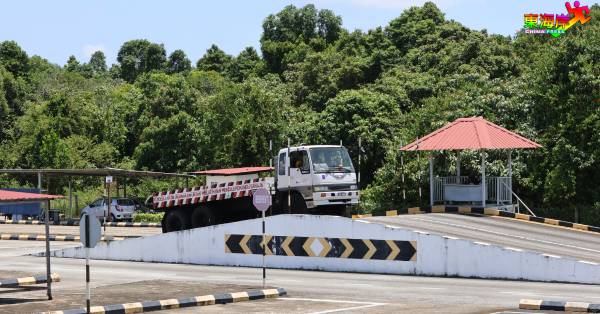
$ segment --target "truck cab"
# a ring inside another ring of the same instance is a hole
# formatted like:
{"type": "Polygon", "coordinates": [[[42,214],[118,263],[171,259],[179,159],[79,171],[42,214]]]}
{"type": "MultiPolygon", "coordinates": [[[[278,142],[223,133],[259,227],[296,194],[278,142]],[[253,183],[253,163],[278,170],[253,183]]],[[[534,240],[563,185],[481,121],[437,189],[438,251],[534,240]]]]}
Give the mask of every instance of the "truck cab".
{"type": "Polygon", "coordinates": [[[346,215],[349,206],[359,203],[359,196],[356,173],[346,147],[337,145],[308,145],[281,149],[276,157],[275,164],[277,197],[276,201],[281,203],[281,208],[293,213],[303,213],[316,212],[324,214],[346,215]],[[290,211],[288,204],[292,206],[290,211]]]}

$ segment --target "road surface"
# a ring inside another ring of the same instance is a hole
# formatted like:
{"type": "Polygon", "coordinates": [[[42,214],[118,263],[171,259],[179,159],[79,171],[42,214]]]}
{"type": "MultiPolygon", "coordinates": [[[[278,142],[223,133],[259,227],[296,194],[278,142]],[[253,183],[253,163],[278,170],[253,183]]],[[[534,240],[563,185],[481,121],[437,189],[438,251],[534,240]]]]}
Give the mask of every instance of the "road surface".
{"type": "Polygon", "coordinates": [[[600,234],[591,232],[574,230],[568,228],[501,217],[451,214],[424,214],[378,217],[360,218],[362,220],[427,232],[435,234],[473,240],[483,242],[566,257],[600,263],[600,234]]]}

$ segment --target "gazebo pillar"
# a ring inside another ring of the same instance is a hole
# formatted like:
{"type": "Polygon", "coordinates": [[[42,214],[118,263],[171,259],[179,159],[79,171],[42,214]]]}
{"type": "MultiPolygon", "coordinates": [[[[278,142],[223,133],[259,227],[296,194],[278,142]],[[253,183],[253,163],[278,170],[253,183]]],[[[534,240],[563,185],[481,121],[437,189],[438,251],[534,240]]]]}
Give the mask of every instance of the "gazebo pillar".
{"type": "Polygon", "coordinates": [[[460,179],[460,153],[461,152],[457,151],[456,157],[456,184],[461,184],[460,179]]]}
{"type": "Polygon", "coordinates": [[[485,170],[486,166],[485,162],[486,154],[484,150],[482,150],[481,170],[481,184],[482,190],[481,188],[482,194],[482,207],[486,207],[486,175],[485,170]]]}
{"type": "Polygon", "coordinates": [[[430,191],[430,206],[433,207],[434,205],[434,190],[433,171],[433,152],[432,152],[429,157],[429,171],[430,191]]]}
{"type": "Polygon", "coordinates": [[[510,204],[512,207],[512,157],[511,150],[508,150],[508,168],[507,166],[508,172],[509,182],[508,187],[510,195],[510,204]]]}

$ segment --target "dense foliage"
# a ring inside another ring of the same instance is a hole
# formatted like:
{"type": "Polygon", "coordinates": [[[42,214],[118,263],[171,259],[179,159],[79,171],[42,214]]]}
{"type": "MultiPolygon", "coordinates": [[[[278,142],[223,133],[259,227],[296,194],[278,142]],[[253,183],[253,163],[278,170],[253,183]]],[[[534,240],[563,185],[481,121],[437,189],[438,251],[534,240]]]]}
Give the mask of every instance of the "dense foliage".
{"type": "MultiPolygon", "coordinates": [[[[576,25],[559,38],[517,33],[514,38],[472,30],[447,18],[433,3],[426,3],[421,7],[412,7],[385,26],[364,32],[344,30],[341,17],[329,10],[319,10],[310,5],[300,8],[290,6],[264,19],[260,53],[250,46],[234,57],[214,45],[196,62],[190,61],[181,49],[168,54],[163,45],[142,39],[125,42],[118,53],[117,64],[107,67],[103,52],[96,52],[86,64],[71,56],[63,68],[37,56],[30,57],[13,41],[0,42],[0,168],[74,168],[108,166],[173,172],[269,163],[268,142],[273,139],[275,149],[284,146],[289,136],[293,143],[329,144],[343,142],[357,163],[359,137],[364,147],[361,169],[364,190],[362,211],[379,211],[419,204],[417,186],[422,185],[427,193],[426,165],[426,155],[406,154],[401,167],[399,147],[459,117],[481,116],[543,144],[543,149],[514,153],[514,189],[538,214],[572,220],[577,209],[583,222],[600,224],[600,6],[591,7],[592,19],[587,25],[576,25]],[[400,197],[403,188],[408,193],[406,202],[400,197]],[[404,185],[400,179],[403,172],[407,177],[404,185]]],[[[453,172],[455,153],[436,153],[436,174],[453,172]]],[[[506,152],[491,152],[489,173],[506,174],[506,152]]],[[[478,154],[466,151],[461,156],[467,174],[477,174],[478,154]]]]}

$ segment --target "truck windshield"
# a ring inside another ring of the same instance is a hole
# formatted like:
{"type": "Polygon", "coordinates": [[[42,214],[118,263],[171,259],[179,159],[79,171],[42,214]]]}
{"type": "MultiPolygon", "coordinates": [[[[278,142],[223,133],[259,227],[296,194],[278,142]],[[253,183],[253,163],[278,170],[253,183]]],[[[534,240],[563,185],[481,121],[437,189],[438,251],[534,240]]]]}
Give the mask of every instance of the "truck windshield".
{"type": "Polygon", "coordinates": [[[345,147],[318,147],[316,148],[311,148],[310,151],[313,167],[315,173],[338,172],[343,172],[347,173],[354,172],[354,169],[350,157],[345,147]]]}

